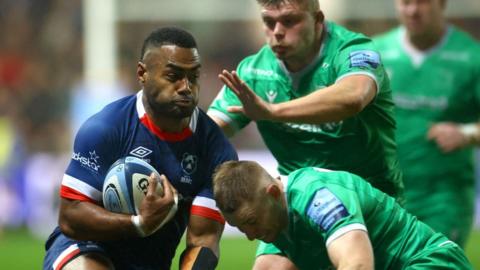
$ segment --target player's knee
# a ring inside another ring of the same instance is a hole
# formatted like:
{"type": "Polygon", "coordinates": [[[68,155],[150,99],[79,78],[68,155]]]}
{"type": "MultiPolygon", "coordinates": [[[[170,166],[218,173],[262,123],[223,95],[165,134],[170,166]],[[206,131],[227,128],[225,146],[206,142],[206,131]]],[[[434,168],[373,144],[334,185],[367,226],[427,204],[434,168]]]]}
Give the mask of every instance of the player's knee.
{"type": "Polygon", "coordinates": [[[73,259],[64,266],[61,270],[114,270],[114,266],[110,259],[100,254],[96,253],[87,253],[89,254],[84,254],[77,257],[73,259]]]}
{"type": "Polygon", "coordinates": [[[261,255],[256,258],[254,265],[252,270],[298,270],[298,269],[287,257],[279,255],[270,254],[266,255],[261,255]]]}

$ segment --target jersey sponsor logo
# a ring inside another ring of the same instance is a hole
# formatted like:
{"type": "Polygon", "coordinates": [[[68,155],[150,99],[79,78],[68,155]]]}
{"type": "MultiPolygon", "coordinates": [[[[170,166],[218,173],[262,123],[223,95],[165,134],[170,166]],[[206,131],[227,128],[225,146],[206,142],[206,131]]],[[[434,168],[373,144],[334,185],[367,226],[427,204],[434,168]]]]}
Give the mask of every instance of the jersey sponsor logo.
{"type": "Polygon", "coordinates": [[[448,106],[448,101],[447,97],[435,97],[431,96],[413,95],[415,96],[410,95],[406,95],[394,94],[393,97],[394,102],[397,107],[405,109],[430,109],[436,111],[440,111],[445,110],[448,106]]]}
{"type": "Polygon", "coordinates": [[[439,54],[439,58],[446,60],[460,62],[469,62],[472,56],[467,52],[449,51],[444,51],[439,54]]]}
{"type": "Polygon", "coordinates": [[[350,61],[350,67],[360,67],[367,68],[369,67],[376,68],[379,66],[380,62],[380,57],[378,53],[373,51],[367,50],[361,50],[359,51],[355,51],[350,53],[349,57],[350,61]]]}
{"type": "Polygon", "coordinates": [[[269,103],[273,103],[274,102],[276,97],[278,93],[274,90],[268,90],[267,92],[266,90],[266,95],[269,102],[269,103]]]}
{"type": "Polygon", "coordinates": [[[145,147],[141,146],[138,147],[134,149],[135,150],[130,151],[130,154],[137,157],[142,158],[146,157],[148,155],[153,152],[153,151],[145,147]]]}
{"type": "Polygon", "coordinates": [[[310,219],[320,226],[322,230],[327,231],[338,221],[343,218],[349,215],[349,214],[342,202],[330,191],[326,188],[320,188],[315,194],[307,210],[307,214],[310,219]]]}
{"type": "Polygon", "coordinates": [[[338,131],[343,123],[343,121],[338,121],[340,122],[333,122],[325,123],[317,125],[311,124],[287,123],[282,124],[289,129],[298,132],[320,133],[330,133],[338,131]]]}
{"type": "Polygon", "coordinates": [[[279,75],[272,70],[268,70],[253,68],[246,68],[245,71],[247,73],[252,73],[255,75],[257,75],[267,77],[278,77],[279,75]]]}
{"type": "Polygon", "coordinates": [[[82,166],[87,168],[96,172],[99,170],[100,166],[98,163],[98,159],[100,158],[96,153],[95,149],[94,151],[89,151],[89,157],[82,156],[81,152],[74,152],[72,155],[72,160],[78,161],[82,166]]]}

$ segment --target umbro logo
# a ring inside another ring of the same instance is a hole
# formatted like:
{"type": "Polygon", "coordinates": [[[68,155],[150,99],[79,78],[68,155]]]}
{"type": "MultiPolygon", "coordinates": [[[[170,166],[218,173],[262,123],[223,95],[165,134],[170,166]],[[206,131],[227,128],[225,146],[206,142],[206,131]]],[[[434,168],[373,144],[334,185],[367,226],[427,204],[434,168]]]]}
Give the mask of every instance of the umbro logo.
{"type": "Polygon", "coordinates": [[[149,149],[142,146],[139,146],[130,152],[130,154],[137,157],[142,158],[146,157],[148,155],[153,152],[153,151],[149,149]]]}

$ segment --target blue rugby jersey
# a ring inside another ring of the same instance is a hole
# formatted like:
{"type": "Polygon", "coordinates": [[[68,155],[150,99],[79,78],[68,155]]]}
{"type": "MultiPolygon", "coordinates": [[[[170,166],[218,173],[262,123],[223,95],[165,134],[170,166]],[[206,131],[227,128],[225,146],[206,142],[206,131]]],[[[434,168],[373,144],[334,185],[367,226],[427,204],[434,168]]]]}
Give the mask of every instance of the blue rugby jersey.
{"type": "MultiPolygon", "coordinates": [[[[167,133],[156,127],[146,113],[142,101],[142,90],[135,95],[129,96],[107,105],[104,109],[87,120],[76,135],[72,157],[61,184],[60,196],[68,199],[88,201],[101,206],[103,181],[111,164],[120,158],[127,156],[136,156],[150,163],[161,174],[165,174],[171,183],[183,197],[179,204],[179,208],[174,218],[152,236],[143,238],[101,243],[116,265],[126,263],[151,265],[163,269],[169,269],[171,260],[187,225],[189,215],[198,215],[225,223],[213,199],[212,184],[212,175],[216,166],[226,161],[238,159],[236,152],[223,133],[211,119],[197,107],[192,115],[189,126],[179,133],[167,133]]],[[[54,234],[59,234],[60,230],[55,230],[54,234]]]]}

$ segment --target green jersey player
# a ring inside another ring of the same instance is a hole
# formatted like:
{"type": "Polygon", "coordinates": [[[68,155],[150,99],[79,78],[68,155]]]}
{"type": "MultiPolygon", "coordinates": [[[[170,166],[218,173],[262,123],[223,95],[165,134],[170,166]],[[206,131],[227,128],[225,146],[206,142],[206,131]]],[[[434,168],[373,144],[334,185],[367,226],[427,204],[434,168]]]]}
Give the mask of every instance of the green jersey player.
{"type": "MultiPolygon", "coordinates": [[[[394,139],[395,122],[393,116],[393,103],[388,81],[379,57],[370,39],[363,35],[351,32],[340,26],[326,21],[317,0],[256,0],[260,5],[268,45],[260,49],[258,53],[247,58],[240,63],[236,71],[224,71],[218,76],[226,84],[210,107],[208,113],[229,136],[244,127],[251,121],[255,121],[265,143],[279,164],[279,172],[284,175],[298,168],[311,166],[350,171],[359,175],[381,190],[395,197],[400,197],[403,187],[396,154],[396,145],[394,139]]],[[[279,264],[284,261],[280,257],[258,256],[254,269],[262,269],[260,261],[269,257],[279,264]]],[[[258,255],[280,253],[275,249],[267,248],[261,243],[258,255]]],[[[276,266],[275,269],[295,269],[288,266],[276,266]]]]}
{"type": "MultiPolygon", "coordinates": [[[[378,55],[369,39],[363,35],[351,32],[340,26],[322,20],[320,24],[323,29],[319,46],[309,63],[297,70],[291,70],[288,62],[280,57],[282,49],[271,45],[266,45],[255,55],[248,57],[239,64],[236,74],[253,90],[261,102],[285,107],[293,101],[297,103],[307,101],[312,103],[310,109],[308,104],[288,109],[299,111],[290,116],[267,117],[231,112],[228,107],[240,105],[242,101],[234,93],[236,86],[224,87],[210,107],[208,114],[223,127],[235,130],[243,128],[252,120],[257,120],[257,126],[267,146],[279,164],[279,173],[286,174],[301,167],[316,166],[350,171],[360,175],[388,194],[398,196],[401,184],[401,178],[396,157],[396,147],[394,139],[395,122],[393,118],[393,106],[388,81],[378,55]],[[349,107],[351,101],[364,95],[366,100],[356,108],[349,107]]],[[[298,13],[302,6],[294,1],[289,4],[280,4],[288,11],[292,10],[298,13]]],[[[264,20],[274,20],[269,13],[270,9],[277,11],[277,7],[265,6],[264,20]]]]}
{"type": "Polygon", "coordinates": [[[473,223],[474,201],[474,170],[472,144],[478,142],[479,129],[476,123],[480,113],[480,45],[465,33],[446,23],[443,13],[447,1],[441,0],[417,1],[397,0],[397,6],[403,25],[375,39],[382,54],[382,60],[390,76],[392,89],[396,106],[396,116],[398,124],[397,135],[400,164],[404,174],[405,187],[406,209],[435,229],[443,233],[463,247],[473,223]]]}
{"type": "Polygon", "coordinates": [[[257,163],[250,161],[229,161],[219,166],[214,175],[214,197],[226,220],[246,234],[249,239],[260,239],[266,242],[272,243],[286,254],[299,269],[459,269],[472,269],[461,248],[440,233],[434,232],[430,227],[419,221],[396,203],[395,199],[378,190],[356,175],[346,172],[325,170],[312,167],[296,170],[283,179],[274,179],[257,163]]]}

